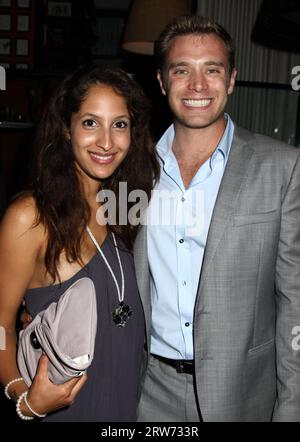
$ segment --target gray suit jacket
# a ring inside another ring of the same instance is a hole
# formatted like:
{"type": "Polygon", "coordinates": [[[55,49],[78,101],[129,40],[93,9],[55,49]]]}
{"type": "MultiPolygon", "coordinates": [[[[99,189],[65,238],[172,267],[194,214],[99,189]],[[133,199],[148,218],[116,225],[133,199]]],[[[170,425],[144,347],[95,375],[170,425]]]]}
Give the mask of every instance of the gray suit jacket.
{"type": "MultiPolygon", "coordinates": [[[[204,421],[300,421],[300,351],[293,348],[293,329],[300,324],[300,151],[275,140],[236,127],[232,147],[219,192],[210,226],[194,312],[194,347],[197,393],[204,421]]],[[[145,226],[140,231],[135,244],[135,260],[138,282],[146,320],[147,342],[150,343],[151,309],[149,287],[149,269],[147,259],[147,234],[145,226]]]]}

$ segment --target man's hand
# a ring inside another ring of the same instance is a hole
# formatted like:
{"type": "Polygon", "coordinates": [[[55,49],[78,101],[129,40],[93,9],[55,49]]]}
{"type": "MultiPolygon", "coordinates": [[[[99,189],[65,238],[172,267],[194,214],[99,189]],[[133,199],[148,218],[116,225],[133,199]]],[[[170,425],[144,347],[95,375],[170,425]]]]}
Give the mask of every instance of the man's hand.
{"type": "Polygon", "coordinates": [[[20,319],[24,330],[32,321],[32,318],[30,314],[24,309],[21,314],[20,319]]]}

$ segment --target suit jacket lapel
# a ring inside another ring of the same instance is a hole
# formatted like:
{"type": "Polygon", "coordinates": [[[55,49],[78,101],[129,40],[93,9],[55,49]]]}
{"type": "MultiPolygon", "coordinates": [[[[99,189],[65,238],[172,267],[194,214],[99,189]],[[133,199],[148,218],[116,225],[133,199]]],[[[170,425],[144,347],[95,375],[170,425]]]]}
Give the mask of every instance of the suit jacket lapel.
{"type": "Polygon", "coordinates": [[[206,247],[198,290],[198,295],[201,290],[208,273],[211,262],[214,256],[227,224],[230,220],[236,203],[237,198],[251,158],[253,154],[253,150],[249,143],[249,133],[240,128],[236,127],[232,145],[228,160],[220,187],[213,214],[209,230],[206,247]]]}
{"type": "Polygon", "coordinates": [[[147,336],[148,344],[150,339],[151,317],[151,310],[150,287],[150,280],[148,259],[147,244],[147,227],[143,225],[140,229],[134,244],[134,260],[137,279],[138,286],[141,299],[144,311],[145,318],[146,324],[147,336]]]}

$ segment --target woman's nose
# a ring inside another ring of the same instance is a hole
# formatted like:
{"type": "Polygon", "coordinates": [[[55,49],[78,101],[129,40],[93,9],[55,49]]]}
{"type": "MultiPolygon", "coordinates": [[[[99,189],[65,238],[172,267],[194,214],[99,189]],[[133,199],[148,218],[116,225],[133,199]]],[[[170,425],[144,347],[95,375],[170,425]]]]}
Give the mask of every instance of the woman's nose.
{"type": "Polygon", "coordinates": [[[97,137],[96,143],[97,147],[98,147],[102,148],[105,152],[109,151],[112,147],[112,138],[110,130],[106,129],[98,132],[97,137]]]}

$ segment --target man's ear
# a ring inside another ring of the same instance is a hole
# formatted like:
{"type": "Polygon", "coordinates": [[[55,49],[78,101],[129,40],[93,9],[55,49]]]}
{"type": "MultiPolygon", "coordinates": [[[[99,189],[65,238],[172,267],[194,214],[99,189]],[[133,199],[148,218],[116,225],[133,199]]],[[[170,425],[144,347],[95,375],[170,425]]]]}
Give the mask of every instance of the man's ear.
{"type": "Polygon", "coordinates": [[[237,70],[238,69],[234,68],[231,74],[229,82],[228,91],[228,95],[231,95],[233,93],[236,79],[237,75],[237,70]]]}
{"type": "Polygon", "coordinates": [[[163,95],[166,95],[166,91],[164,87],[163,76],[161,70],[158,70],[157,73],[157,77],[160,87],[161,91],[163,95]]]}

